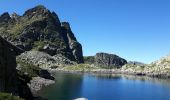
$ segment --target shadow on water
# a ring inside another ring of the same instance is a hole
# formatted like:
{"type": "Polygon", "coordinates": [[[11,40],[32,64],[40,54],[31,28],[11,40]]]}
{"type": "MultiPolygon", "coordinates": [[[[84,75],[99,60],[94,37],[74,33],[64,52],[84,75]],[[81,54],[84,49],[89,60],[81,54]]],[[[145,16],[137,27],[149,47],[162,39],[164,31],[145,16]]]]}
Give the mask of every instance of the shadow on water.
{"type": "Polygon", "coordinates": [[[81,94],[82,77],[83,79],[82,75],[78,74],[74,74],[60,73],[55,73],[54,75],[56,83],[55,84],[45,88],[39,93],[44,95],[41,95],[46,98],[48,98],[48,100],[73,100],[71,99],[76,98],[80,96],[81,95],[80,92],[81,94]]]}

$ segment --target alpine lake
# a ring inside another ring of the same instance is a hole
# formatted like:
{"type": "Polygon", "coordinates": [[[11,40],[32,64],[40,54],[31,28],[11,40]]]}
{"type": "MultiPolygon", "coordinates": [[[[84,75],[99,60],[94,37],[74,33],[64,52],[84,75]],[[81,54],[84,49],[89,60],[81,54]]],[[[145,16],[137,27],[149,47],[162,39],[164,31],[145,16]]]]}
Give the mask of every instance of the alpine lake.
{"type": "Polygon", "coordinates": [[[56,83],[47,87],[44,87],[39,93],[43,98],[47,98],[49,100],[73,100],[77,98],[86,98],[89,100],[170,100],[170,79],[161,79],[148,77],[140,76],[121,75],[101,74],[92,74],[72,73],[56,72],[52,74],[55,78],[56,83]]]}

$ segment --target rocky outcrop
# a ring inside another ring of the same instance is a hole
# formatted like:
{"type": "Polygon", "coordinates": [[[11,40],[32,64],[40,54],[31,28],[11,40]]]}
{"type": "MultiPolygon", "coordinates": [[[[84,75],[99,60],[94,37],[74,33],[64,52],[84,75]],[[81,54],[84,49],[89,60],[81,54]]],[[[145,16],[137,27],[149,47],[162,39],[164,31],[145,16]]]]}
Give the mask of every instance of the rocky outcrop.
{"type": "Polygon", "coordinates": [[[126,60],[118,56],[113,54],[101,53],[97,53],[95,57],[95,64],[99,66],[106,67],[120,67],[126,64],[128,62],[126,60]]]}
{"type": "Polygon", "coordinates": [[[117,67],[121,67],[126,64],[127,64],[127,61],[124,59],[118,56],[113,54],[103,53],[98,53],[94,56],[90,56],[84,57],[84,59],[85,63],[90,64],[95,64],[95,66],[101,67],[112,68],[117,67]]]}
{"type": "Polygon", "coordinates": [[[15,95],[18,95],[27,100],[28,100],[32,99],[32,95],[27,85],[27,82],[23,80],[25,80],[25,78],[20,79],[22,78],[17,74],[16,65],[16,61],[14,49],[14,46],[9,46],[9,42],[8,42],[2,38],[0,36],[0,92],[4,92],[11,93],[15,95]]]}
{"type": "Polygon", "coordinates": [[[152,66],[162,67],[169,66],[170,68],[170,55],[166,55],[168,56],[163,57],[160,59],[156,61],[151,63],[152,66]]]}
{"type": "Polygon", "coordinates": [[[168,56],[161,58],[161,59],[151,63],[152,64],[137,64],[129,63],[123,66],[121,71],[125,73],[128,73],[140,75],[145,75],[153,77],[164,78],[170,78],[170,56],[168,56]]]}
{"type": "Polygon", "coordinates": [[[43,6],[39,5],[26,11],[22,16],[20,16],[15,13],[11,15],[7,13],[2,14],[0,17],[0,35],[4,37],[7,40],[11,42],[19,48],[26,51],[35,50],[44,52],[52,56],[60,54],[65,57],[69,59],[78,63],[83,63],[82,48],[81,44],[78,42],[74,35],[68,22],[60,22],[60,21],[56,13],[50,11],[43,6]]]}
{"type": "Polygon", "coordinates": [[[31,81],[28,85],[30,87],[31,91],[34,95],[37,95],[37,92],[40,91],[43,87],[56,83],[54,82],[56,81],[47,79],[40,77],[33,77],[31,81]]]}
{"type": "Polygon", "coordinates": [[[52,56],[46,53],[38,51],[30,51],[26,52],[21,54],[22,55],[17,56],[17,60],[23,62],[27,64],[31,64],[35,66],[37,66],[43,69],[55,69],[55,68],[64,66],[65,64],[68,65],[72,65],[76,63],[72,61],[71,61],[67,58],[61,55],[58,55],[52,56]]]}
{"type": "Polygon", "coordinates": [[[82,48],[81,44],[78,42],[77,41],[70,27],[70,24],[66,22],[64,22],[60,25],[62,25],[62,30],[63,34],[67,33],[66,36],[67,34],[67,38],[64,40],[69,44],[69,48],[70,48],[73,55],[76,61],[78,61],[78,63],[83,63],[84,61],[82,55],[83,55],[82,48]]]}

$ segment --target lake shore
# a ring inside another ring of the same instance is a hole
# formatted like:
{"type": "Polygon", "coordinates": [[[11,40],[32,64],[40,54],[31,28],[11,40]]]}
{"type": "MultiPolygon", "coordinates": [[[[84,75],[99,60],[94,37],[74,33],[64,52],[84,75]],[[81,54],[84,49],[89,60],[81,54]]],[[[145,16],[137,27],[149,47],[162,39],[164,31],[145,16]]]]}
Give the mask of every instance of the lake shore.
{"type": "Polygon", "coordinates": [[[161,73],[151,72],[153,73],[149,72],[145,72],[133,71],[126,71],[119,69],[99,69],[85,70],[68,70],[61,68],[56,68],[58,69],[53,69],[49,71],[52,72],[60,72],[75,73],[85,73],[100,74],[117,74],[130,75],[141,76],[145,76],[157,78],[170,78],[170,74],[166,73],[161,73]]]}
{"type": "Polygon", "coordinates": [[[38,96],[37,93],[43,89],[43,88],[53,84],[56,82],[53,80],[47,79],[40,77],[33,77],[29,84],[28,85],[31,91],[34,96],[38,96]]]}
{"type": "MultiPolygon", "coordinates": [[[[127,75],[123,74],[94,74],[90,73],[74,72],[67,72],[57,71],[59,72],[54,71],[53,75],[55,76],[57,82],[53,85],[45,88],[39,93],[45,98],[50,98],[50,100],[72,100],[76,98],[86,98],[90,100],[105,100],[104,98],[107,96],[106,100],[111,100],[114,98],[114,94],[116,96],[118,95],[115,93],[120,93],[119,98],[122,98],[117,100],[124,100],[131,95],[129,100],[136,100],[134,99],[142,100],[146,99],[146,100],[152,100],[149,98],[147,99],[142,95],[141,94],[141,90],[143,94],[147,95],[147,97],[153,97],[148,94],[152,93],[154,98],[159,98],[159,93],[161,93],[156,91],[161,91],[165,92],[161,98],[166,96],[169,98],[166,93],[169,91],[169,84],[170,80],[168,79],[163,79],[155,78],[144,76],[127,75]],[[134,97],[137,93],[140,97],[138,98],[134,97]],[[110,92],[106,92],[107,89],[110,92]],[[156,95],[158,97],[155,97],[155,93],[156,95]],[[127,95],[127,97],[123,96],[127,95]],[[140,91],[140,92],[136,92],[139,91],[140,91]]],[[[164,100],[170,100],[165,98],[164,100]]]]}

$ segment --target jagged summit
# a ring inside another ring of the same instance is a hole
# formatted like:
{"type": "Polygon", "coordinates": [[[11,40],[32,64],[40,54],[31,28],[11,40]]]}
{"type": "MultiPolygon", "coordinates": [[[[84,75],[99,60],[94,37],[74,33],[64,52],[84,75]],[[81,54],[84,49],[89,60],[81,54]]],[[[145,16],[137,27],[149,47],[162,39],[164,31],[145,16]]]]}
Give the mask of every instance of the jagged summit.
{"type": "Polygon", "coordinates": [[[10,15],[6,12],[0,16],[0,35],[17,46],[27,51],[34,50],[42,51],[47,53],[53,56],[59,54],[61,54],[73,61],[80,63],[84,62],[83,61],[82,47],[81,45],[77,40],[72,31],[69,23],[67,22],[60,22],[58,15],[54,12],[52,12],[42,5],[39,5],[35,7],[28,10],[22,15],[20,16],[16,13],[10,15]]]}
{"type": "MultiPolygon", "coordinates": [[[[23,15],[24,16],[33,17],[31,16],[36,16],[44,15],[45,16],[51,13],[47,8],[42,5],[39,5],[26,11],[25,12],[23,15]]],[[[42,17],[43,17],[44,16],[42,16],[42,17]]]]}
{"type": "Polygon", "coordinates": [[[6,23],[9,22],[9,21],[11,18],[8,12],[3,13],[0,17],[0,21],[1,23],[4,22],[6,23]]]}

